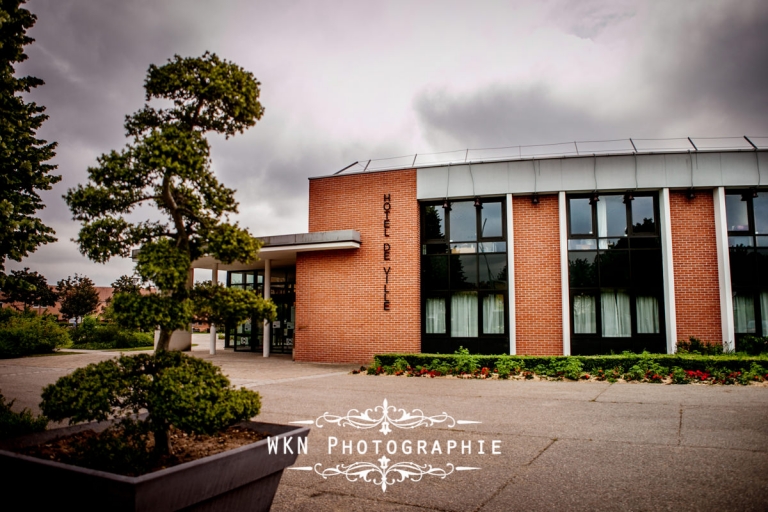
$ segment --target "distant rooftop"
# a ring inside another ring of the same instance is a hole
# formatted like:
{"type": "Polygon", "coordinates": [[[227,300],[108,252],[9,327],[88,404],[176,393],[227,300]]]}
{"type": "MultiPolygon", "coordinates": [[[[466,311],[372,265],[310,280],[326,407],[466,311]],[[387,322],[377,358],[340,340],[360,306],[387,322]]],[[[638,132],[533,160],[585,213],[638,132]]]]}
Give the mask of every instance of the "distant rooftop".
{"type": "Polygon", "coordinates": [[[385,158],[357,161],[334,174],[390,170],[509,161],[555,158],[583,157],[597,155],[617,155],[700,152],[768,150],[768,136],[744,136],[740,137],[721,137],[713,138],[697,137],[653,139],[623,139],[596,141],[576,141],[551,144],[456,150],[436,153],[416,154],[385,158]]]}

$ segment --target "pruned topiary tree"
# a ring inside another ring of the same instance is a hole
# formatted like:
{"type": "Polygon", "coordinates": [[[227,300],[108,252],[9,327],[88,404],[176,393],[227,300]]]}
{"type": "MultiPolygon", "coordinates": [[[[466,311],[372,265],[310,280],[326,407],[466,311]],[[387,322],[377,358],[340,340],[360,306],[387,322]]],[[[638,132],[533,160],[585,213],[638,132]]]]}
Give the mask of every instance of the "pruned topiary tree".
{"type": "Polygon", "coordinates": [[[204,135],[212,131],[228,138],[255,124],[264,112],[259,100],[260,84],[251,73],[208,52],[197,58],[183,58],[176,56],[163,66],[151,65],[145,82],[146,100],[157,99],[170,101],[169,107],[155,108],[148,104],[125,120],[126,135],[133,140],[124,149],[100,155],[97,166],[89,168],[89,183],[69,190],[65,197],[74,217],[83,224],[77,240],[81,252],[94,261],[105,262],[115,256],[129,257],[134,247],[140,247],[137,257],[136,272],[144,281],[152,282],[160,292],[155,294],[117,293],[112,302],[115,320],[128,327],[160,326],[158,352],[168,350],[172,331],[185,329],[197,312],[216,321],[241,322],[253,315],[258,320],[273,319],[276,313],[273,303],[250,291],[230,290],[211,282],[196,290],[192,288],[189,277],[192,261],[207,254],[224,263],[254,261],[261,244],[245,229],[229,221],[228,215],[238,212],[233,190],[217,181],[211,168],[210,147],[204,135]],[[131,221],[128,217],[141,204],[153,204],[164,220],[131,221]]]}

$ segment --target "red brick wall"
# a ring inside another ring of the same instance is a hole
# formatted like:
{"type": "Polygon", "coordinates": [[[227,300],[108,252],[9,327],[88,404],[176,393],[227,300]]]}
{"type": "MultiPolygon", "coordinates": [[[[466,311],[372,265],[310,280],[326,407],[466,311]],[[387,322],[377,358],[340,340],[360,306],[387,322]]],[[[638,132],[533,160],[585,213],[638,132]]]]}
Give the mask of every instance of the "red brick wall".
{"type": "Polygon", "coordinates": [[[349,229],[358,230],[362,236],[360,249],[300,253],[297,258],[295,359],[307,361],[370,363],[374,354],[388,352],[420,352],[420,259],[419,211],[416,196],[416,170],[405,170],[329,177],[310,180],[309,196],[309,232],[349,229]],[[390,237],[384,237],[384,197],[390,195],[390,237]],[[384,310],[385,267],[390,267],[388,290],[389,311],[384,310]],[[384,261],[384,243],[390,243],[390,261],[384,261]]]}
{"type": "Polygon", "coordinates": [[[517,196],[513,198],[513,223],[514,245],[516,334],[516,353],[524,355],[563,355],[563,341],[559,225],[558,195],[541,195],[539,205],[532,205],[530,196],[517,196]]]}
{"type": "Polygon", "coordinates": [[[693,335],[704,341],[722,343],[721,319],[717,254],[714,214],[714,201],[712,191],[696,191],[696,199],[688,200],[686,191],[670,191],[670,216],[675,283],[675,299],[677,322],[677,340],[686,340],[693,335]]]}

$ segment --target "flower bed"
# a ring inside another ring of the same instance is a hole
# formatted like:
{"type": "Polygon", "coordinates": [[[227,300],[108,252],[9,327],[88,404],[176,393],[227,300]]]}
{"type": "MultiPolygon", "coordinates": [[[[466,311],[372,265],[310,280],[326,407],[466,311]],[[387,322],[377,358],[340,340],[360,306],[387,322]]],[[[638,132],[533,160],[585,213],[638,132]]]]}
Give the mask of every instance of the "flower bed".
{"type": "Polygon", "coordinates": [[[448,376],[463,378],[492,379],[584,380],[616,382],[629,381],[674,384],[701,383],[714,384],[735,384],[768,383],[768,357],[732,355],[707,356],[692,354],[629,354],[602,356],[540,356],[470,355],[464,348],[452,355],[440,354],[384,354],[375,356],[373,365],[355,372],[363,372],[369,375],[395,375],[430,378],[448,376]]]}

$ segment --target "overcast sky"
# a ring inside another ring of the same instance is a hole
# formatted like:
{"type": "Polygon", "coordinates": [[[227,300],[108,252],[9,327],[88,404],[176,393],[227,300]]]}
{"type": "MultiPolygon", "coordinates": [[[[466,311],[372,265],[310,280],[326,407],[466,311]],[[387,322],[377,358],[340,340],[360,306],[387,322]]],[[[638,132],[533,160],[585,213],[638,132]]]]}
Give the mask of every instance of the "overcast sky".
{"type": "Polygon", "coordinates": [[[133,269],[130,261],[116,259],[99,266],[82,257],[71,240],[79,230],[61,197],[67,189],[83,182],[99,154],[125,146],[123,119],[143,106],[143,83],[149,63],[160,65],[175,54],[189,58],[210,51],[249,70],[260,80],[265,117],[242,136],[213,140],[213,166],[220,180],[237,191],[240,208],[238,220],[256,236],[307,232],[308,177],[330,174],[357,160],[470,148],[645,137],[768,136],[768,4],[764,0],[684,1],[553,0],[549,1],[410,1],[104,0],[30,0],[25,6],[39,17],[29,35],[37,40],[25,49],[30,59],[17,68],[17,74],[33,74],[47,83],[29,95],[51,115],[38,135],[59,144],[54,162],[64,179],[43,197],[48,206],[39,215],[56,230],[59,242],[42,247],[21,263],[7,262],[10,270],[27,266],[44,274],[51,283],[78,272],[105,286],[133,269]]]}

